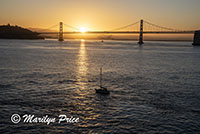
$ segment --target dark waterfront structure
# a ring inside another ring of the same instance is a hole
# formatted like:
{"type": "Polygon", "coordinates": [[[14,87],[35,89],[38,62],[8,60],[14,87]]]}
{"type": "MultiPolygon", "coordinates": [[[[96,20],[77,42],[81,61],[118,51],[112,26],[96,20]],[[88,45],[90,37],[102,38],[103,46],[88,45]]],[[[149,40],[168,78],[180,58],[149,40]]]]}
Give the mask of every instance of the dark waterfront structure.
{"type": "Polygon", "coordinates": [[[193,45],[196,46],[200,46],[200,29],[199,31],[195,31],[194,36],[193,45]]]}

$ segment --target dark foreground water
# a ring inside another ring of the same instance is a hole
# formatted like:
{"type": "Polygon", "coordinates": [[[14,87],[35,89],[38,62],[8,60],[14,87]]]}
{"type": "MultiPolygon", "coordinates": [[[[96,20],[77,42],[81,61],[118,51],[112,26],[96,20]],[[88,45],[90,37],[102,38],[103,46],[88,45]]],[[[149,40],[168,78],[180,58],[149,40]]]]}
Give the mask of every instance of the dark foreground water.
{"type": "Polygon", "coordinates": [[[190,42],[146,42],[141,48],[134,42],[106,41],[102,43],[99,41],[67,41],[62,43],[52,40],[41,41],[15,40],[0,40],[0,121],[0,133],[17,133],[21,134],[26,133],[93,133],[147,133],[151,134],[156,133],[162,133],[169,134],[173,133],[200,134],[200,47],[193,47],[190,42]],[[79,123],[55,122],[48,125],[44,123],[24,123],[22,116],[26,114],[31,114],[40,117],[46,116],[58,119],[58,116],[62,114],[79,118],[79,123]],[[97,95],[94,90],[99,84],[99,68],[103,66],[103,83],[111,92],[110,96],[97,95]],[[14,124],[10,119],[13,114],[19,114],[22,119],[18,124],[14,124]]]}

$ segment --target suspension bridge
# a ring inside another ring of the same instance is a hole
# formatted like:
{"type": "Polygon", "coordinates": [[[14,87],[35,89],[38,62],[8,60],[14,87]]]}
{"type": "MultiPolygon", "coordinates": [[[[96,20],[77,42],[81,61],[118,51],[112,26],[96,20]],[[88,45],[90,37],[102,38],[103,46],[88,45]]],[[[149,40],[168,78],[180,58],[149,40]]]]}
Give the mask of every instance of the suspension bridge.
{"type": "MultiPolygon", "coordinates": [[[[184,30],[176,29],[165,27],[155,24],[149,22],[144,20],[140,20],[140,21],[135,22],[128,25],[127,25],[121,27],[106,31],[87,31],[83,33],[90,34],[139,34],[139,38],[138,44],[142,45],[143,43],[144,45],[143,39],[143,35],[146,34],[195,34],[193,33],[197,30],[184,30]]],[[[59,31],[57,32],[48,32],[42,31],[44,32],[37,32],[40,34],[57,34],[58,36],[58,40],[60,41],[64,41],[63,35],[66,34],[80,34],[82,33],[78,28],[65,24],[62,22],[60,22],[60,23],[53,26],[45,30],[53,29],[51,28],[58,27],[59,29],[59,31]],[[67,32],[63,30],[63,28],[64,26],[69,28],[72,29],[73,30],[67,32]]]]}

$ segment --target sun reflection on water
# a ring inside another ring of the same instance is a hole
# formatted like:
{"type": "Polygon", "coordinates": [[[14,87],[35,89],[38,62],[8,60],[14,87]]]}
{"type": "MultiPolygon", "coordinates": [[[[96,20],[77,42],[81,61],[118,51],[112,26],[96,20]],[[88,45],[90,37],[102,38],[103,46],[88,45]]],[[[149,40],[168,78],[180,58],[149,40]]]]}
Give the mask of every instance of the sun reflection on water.
{"type": "Polygon", "coordinates": [[[77,79],[76,88],[74,91],[75,96],[73,98],[75,102],[74,103],[78,109],[76,112],[82,122],[76,125],[79,127],[84,127],[86,128],[94,124],[88,122],[93,120],[95,122],[98,117],[99,119],[100,114],[96,112],[99,111],[96,106],[96,104],[92,103],[94,101],[91,99],[91,95],[93,95],[93,91],[89,88],[88,79],[88,60],[87,49],[85,40],[81,40],[81,41],[78,54],[77,63],[77,79]]]}
{"type": "Polygon", "coordinates": [[[87,76],[88,66],[88,62],[86,48],[85,40],[82,39],[80,45],[78,56],[77,65],[78,65],[77,72],[78,85],[81,85],[81,88],[84,88],[87,81],[87,76]]]}

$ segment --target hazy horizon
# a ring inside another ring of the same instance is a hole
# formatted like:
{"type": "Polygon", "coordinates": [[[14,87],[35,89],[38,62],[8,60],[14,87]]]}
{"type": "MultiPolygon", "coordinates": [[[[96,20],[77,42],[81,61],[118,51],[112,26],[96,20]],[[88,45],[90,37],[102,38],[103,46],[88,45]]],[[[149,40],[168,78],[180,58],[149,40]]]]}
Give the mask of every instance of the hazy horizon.
{"type": "Polygon", "coordinates": [[[78,0],[41,0],[43,1],[35,0],[1,0],[0,9],[0,24],[7,24],[18,25],[27,28],[48,28],[53,25],[58,24],[61,20],[65,23],[79,28],[81,27],[85,27],[89,30],[108,30],[132,23],[142,19],[146,20],[153,23],[168,27],[180,29],[190,30],[200,29],[200,19],[198,16],[200,1],[198,0],[170,0],[166,1],[160,0],[143,1],[137,0],[101,0],[103,1],[93,0],[94,1],[86,0],[82,1],[78,0]]]}

